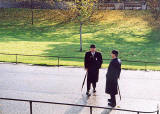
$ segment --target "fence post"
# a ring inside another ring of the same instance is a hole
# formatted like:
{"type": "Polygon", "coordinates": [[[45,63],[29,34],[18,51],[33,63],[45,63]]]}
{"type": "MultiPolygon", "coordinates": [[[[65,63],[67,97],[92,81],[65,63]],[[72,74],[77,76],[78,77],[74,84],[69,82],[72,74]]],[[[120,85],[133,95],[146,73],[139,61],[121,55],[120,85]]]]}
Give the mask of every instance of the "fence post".
{"type": "Polygon", "coordinates": [[[145,61],[145,71],[147,71],[147,63],[145,61]]]}
{"type": "Polygon", "coordinates": [[[16,54],[16,65],[18,62],[18,54],[16,54]]]}
{"type": "Polygon", "coordinates": [[[92,106],[90,106],[90,114],[92,114],[92,106]]]}
{"type": "Polygon", "coordinates": [[[60,66],[59,61],[60,57],[58,55],[58,68],[60,66]]]}
{"type": "Polygon", "coordinates": [[[138,111],[137,114],[140,114],[138,111]]]}
{"type": "Polygon", "coordinates": [[[32,101],[29,101],[30,105],[30,114],[32,114],[32,101]]]}
{"type": "Polygon", "coordinates": [[[159,114],[159,105],[157,105],[157,114],[159,114]]]}
{"type": "Polygon", "coordinates": [[[31,13],[32,17],[32,21],[31,19],[32,22],[32,26],[33,24],[33,20],[34,22],[33,15],[33,0],[31,0],[31,11],[32,15],[31,13]]]}

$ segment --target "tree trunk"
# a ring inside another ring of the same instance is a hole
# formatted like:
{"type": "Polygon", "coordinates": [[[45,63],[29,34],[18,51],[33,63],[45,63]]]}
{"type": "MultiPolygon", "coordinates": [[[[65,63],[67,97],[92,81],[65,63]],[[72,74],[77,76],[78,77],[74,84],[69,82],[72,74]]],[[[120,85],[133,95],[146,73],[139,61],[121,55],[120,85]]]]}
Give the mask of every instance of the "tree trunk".
{"type": "Polygon", "coordinates": [[[80,21],[80,52],[82,52],[82,23],[80,21]]]}
{"type": "Polygon", "coordinates": [[[31,24],[33,25],[34,24],[34,20],[33,11],[33,0],[29,1],[31,2],[31,11],[32,15],[31,24]]]}

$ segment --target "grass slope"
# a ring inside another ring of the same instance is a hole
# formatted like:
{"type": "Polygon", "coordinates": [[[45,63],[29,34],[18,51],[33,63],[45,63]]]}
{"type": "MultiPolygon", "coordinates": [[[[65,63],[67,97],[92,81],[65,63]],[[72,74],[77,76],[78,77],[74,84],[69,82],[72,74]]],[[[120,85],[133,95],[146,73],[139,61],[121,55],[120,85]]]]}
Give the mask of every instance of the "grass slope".
{"type": "MultiPolygon", "coordinates": [[[[30,10],[24,9],[0,9],[0,53],[8,53],[36,55],[54,56],[77,57],[84,57],[85,52],[88,51],[90,44],[96,44],[97,50],[102,52],[104,58],[110,59],[110,52],[112,49],[116,49],[120,51],[120,58],[123,60],[134,60],[150,62],[160,62],[160,31],[157,27],[157,23],[160,21],[154,21],[151,15],[148,11],[100,11],[95,17],[103,16],[100,21],[95,24],[91,23],[93,24],[83,26],[83,52],[79,52],[79,25],[74,23],[61,24],[61,20],[66,17],[66,12],[62,10],[60,14],[58,10],[34,10],[34,26],[30,25],[31,18],[31,14],[30,10]]],[[[57,58],[45,57],[47,58],[39,57],[28,57],[18,56],[18,62],[38,64],[57,65],[57,58]]],[[[60,59],[60,64],[62,65],[83,66],[83,60],[79,59],[66,59],[62,58],[64,59],[60,59]]],[[[145,64],[140,63],[130,62],[123,61],[123,68],[130,69],[144,69],[145,64]]],[[[0,61],[7,61],[11,62],[15,61],[15,56],[0,55],[0,61]]],[[[146,69],[155,70],[160,70],[159,64],[148,64],[146,69]]],[[[103,67],[107,67],[109,61],[104,61],[103,67]]]]}

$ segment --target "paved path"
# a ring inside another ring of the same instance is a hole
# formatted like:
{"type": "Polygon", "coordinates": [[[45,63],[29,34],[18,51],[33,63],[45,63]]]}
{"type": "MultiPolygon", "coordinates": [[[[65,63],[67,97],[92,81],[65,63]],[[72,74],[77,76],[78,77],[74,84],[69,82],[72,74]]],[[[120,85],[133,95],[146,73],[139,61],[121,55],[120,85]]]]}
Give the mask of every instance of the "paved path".
{"type": "MultiPolygon", "coordinates": [[[[102,106],[107,107],[107,99],[110,97],[104,93],[105,83],[105,79],[106,69],[100,69],[100,78],[99,82],[97,86],[97,93],[88,99],[85,95],[86,85],[83,92],[81,94],[81,86],[85,73],[84,69],[81,68],[57,67],[29,66],[29,65],[20,64],[16,65],[12,64],[0,64],[0,97],[16,98],[21,99],[39,100],[48,101],[70,103],[82,104],[89,105],[102,106]]],[[[119,96],[117,96],[118,104],[121,108],[137,110],[144,111],[152,111],[156,109],[158,102],[160,105],[160,72],[156,72],[150,71],[151,72],[122,70],[121,78],[119,82],[122,96],[122,101],[119,101],[119,96]]],[[[54,105],[35,103],[33,105],[33,114],[89,114],[89,109],[87,108],[78,107],[70,106],[54,105]]],[[[0,100],[0,114],[29,114],[29,104],[24,102],[10,101],[0,100]]],[[[108,114],[109,110],[99,109],[94,109],[92,114],[108,114]]],[[[111,111],[110,114],[131,114],[127,112],[111,111]]]]}

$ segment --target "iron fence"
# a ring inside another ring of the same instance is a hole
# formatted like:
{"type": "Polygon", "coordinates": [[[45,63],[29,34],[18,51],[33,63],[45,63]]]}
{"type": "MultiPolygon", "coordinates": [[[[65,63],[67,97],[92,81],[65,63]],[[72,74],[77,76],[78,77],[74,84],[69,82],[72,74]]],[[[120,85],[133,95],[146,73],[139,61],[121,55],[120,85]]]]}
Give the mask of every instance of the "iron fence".
{"type": "MultiPolygon", "coordinates": [[[[18,54],[12,54],[0,53],[0,55],[3,55],[14,56],[12,59],[12,61],[6,60],[0,60],[2,62],[9,62],[18,64],[19,63],[26,63],[24,62],[19,60],[19,59],[21,56],[24,57],[28,57],[32,58],[33,57],[48,58],[55,58],[54,61],[56,62],[56,61],[58,62],[53,65],[55,66],[59,66],[57,67],[63,66],[63,64],[61,64],[61,60],[59,59],[75,59],[82,60],[85,58],[81,57],[71,57],[57,56],[50,56],[36,55],[32,55],[18,54]]],[[[136,61],[134,61],[122,59],[123,64],[125,62],[132,64],[135,63],[141,64],[139,65],[144,66],[143,70],[147,71],[148,70],[147,66],[150,64],[153,64],[160,65],[160,63],[158,62],[153,62],[139,61],[134,60],[136,61]]],[[[105,61],[109,61],[112,59],[102,59],[105,61]]],[[[45,65],[52,66],[48,64],[47,64],[43,64],[45,65]]],[[[73,65],[66,65],[69,66],[75,66],[73,65]]],[[[40,65],[38,62],[37,65],[40,65]]],[[[35,63],[30,63],[33,64],[35,63]]],[[[51,60],[52,63],[52,59],[51,60]]]]}
{"type": "Polygon", "coordinates": [[[30,106],[30,114],[33,114],[33,109],[32,104],[35,103],[41,103],[50,104],[63,105],[72,106],[83,107],[91,109],[90,110],[90,114],[94,113],[93,112],[93,108],[100,109],[105,109],[118,111],[131,112],[138,114],[143,113],[149,113],[147,114],[151,113],[149,114],[154,113],[159,114],[159,105],[157,105],[157,109],[154,111],[149,111],[145,112],[147,111],[141,111],[131,110],[116,108],[112,108],[106,107],[96,106],[86,105],[74,104],[64,103],[52,102],[44,101],[30,100],[19,99],[5,98],[0,98],[2,100],[18,101],[24,102],[28,102],[30,106]]]}

